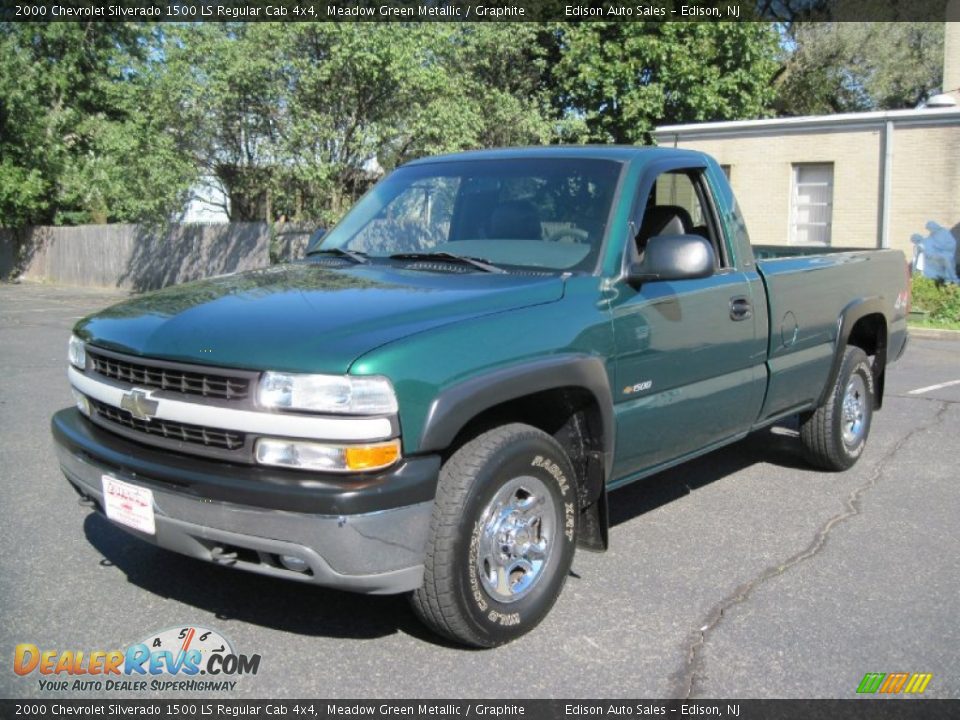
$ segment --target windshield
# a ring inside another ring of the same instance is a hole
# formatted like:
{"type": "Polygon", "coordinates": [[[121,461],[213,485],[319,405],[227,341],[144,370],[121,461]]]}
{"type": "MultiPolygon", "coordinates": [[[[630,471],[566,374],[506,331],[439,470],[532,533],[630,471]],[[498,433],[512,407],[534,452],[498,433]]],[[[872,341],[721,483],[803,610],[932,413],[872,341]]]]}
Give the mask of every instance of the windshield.
{"type": "Polygon", "coordinates": [[[530,158],[505,160],[468,160],[401,167],[374,187],[311,252],[340,249],[365,254],[371,258],[412,253],[444,253],[481,259],[497,265],[531,267],[552,270],[591,270],[596,262],[609,218],[621,164],[610,160],[557,158],[530,158]]]}

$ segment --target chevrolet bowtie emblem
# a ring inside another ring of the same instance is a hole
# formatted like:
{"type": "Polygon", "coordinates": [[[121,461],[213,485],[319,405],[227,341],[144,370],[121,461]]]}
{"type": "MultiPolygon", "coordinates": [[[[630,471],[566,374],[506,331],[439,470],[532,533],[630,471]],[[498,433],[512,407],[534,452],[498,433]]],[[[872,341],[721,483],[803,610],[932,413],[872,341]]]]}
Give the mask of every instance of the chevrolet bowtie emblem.
{"type": "Polygon", "coordinates": [[[142,420],[148,421],[157,413],[158,402],[149,398],[147,391],[136,388],[124,394],[121,399],[121,408],[131,413],[132,417],[142,420]]]}

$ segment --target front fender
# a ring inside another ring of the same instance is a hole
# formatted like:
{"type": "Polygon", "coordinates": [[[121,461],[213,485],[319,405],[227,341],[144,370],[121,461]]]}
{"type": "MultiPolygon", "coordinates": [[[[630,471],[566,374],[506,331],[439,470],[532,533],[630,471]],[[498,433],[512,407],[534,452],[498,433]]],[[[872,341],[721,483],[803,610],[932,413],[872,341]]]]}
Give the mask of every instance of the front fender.
{"type": "Polygon", "coordinates": [[[582,388],[590,392],[597,401],[602,420],[604,471],[607,476],[613,466],[615,431],[612,396],[605,364],[599,357],[580,354],[548,357],[498,369],[466,380],[442,391],[431,403],[418,445],[421,452],[435,452],[447,448],[469,421],[486,410],[506,402],[539,392],[563,388],[582,388]]]}

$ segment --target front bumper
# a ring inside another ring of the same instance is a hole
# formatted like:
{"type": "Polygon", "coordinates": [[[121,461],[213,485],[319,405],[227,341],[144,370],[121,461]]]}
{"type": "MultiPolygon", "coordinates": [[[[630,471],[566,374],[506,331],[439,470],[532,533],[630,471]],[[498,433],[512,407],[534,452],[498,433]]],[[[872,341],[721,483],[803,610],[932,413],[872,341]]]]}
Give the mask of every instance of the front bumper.
{"type": "Polygon", "coordinates": [[[52,429],[62,470],[75,489],[103,512],[101,477],[106,474],[153,490],[156,534],[151,535],[117,524],[122,529],[153,544],[196,558],[254,572],[358,592],[389,594],[413,590],[422,584],[423,560],[439,467],[439,457],[409,458],[391,472],[349,478],[220,463],[148,449],[95,427],[73,408],[58,412],[53,418],[52,429]],[[304,573],[288,569],[278,559],[289,555],[307,564],[304,573]]]}

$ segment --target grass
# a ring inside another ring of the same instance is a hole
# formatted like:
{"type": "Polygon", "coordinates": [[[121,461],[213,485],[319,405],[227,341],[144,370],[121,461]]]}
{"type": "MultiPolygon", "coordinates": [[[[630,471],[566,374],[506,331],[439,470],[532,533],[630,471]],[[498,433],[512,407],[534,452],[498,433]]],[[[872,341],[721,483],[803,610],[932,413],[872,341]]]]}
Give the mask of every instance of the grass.
{"type": "Polygon", "coordinates": [[[926,313],[920,317],[913,316],[908,319],[910,327],[956,330],[960,330],[960,286],[949,284],[937,283],[915,273],[912,280],[911,288],[912,296],[912,310],[926,313]]]}
{"type": "Polygon", "coordinates": [[[946,320],[935,320],[927,318],[908,318],[908,326],[912,328],[937,329],[960,331],[960,321],[946,320]]]}

